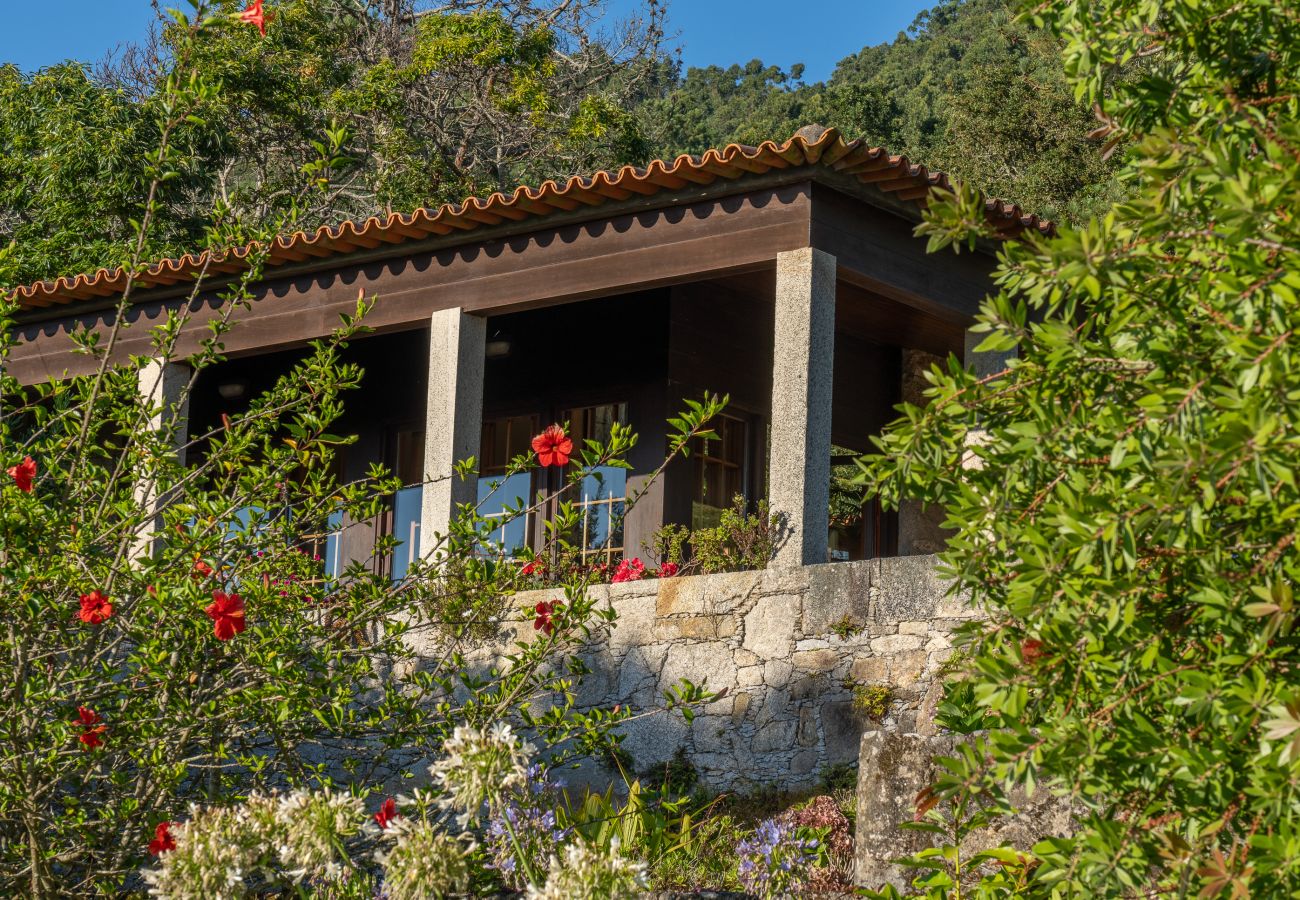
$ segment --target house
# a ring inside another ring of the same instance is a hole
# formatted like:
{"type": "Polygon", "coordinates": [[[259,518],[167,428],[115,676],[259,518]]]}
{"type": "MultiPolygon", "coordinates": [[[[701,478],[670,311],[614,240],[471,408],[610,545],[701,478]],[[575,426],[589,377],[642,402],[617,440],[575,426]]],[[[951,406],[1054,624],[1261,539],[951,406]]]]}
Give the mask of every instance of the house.
{"type": "MultiPolygon", "coordinates": [[[[367,373],[337,428],[357,435],[339,474],[358,478],[374,460],[386,463],[408,484],[383,522],[349,523],[331,546],[331,564],[366,556],[377,531],[391,531],[405,543],[396,560],[378,561],[400,575],[412,550],[444,529],[457,503],[476,501],[534,434],[551,422],[569,421],[576,437],[598,437],[619,420],[641,435],[628,472],[612,468],[583,488],[583,550],[596,562],[643,554],[643,544],[662,523],[709,524],[735,494],[766,499],[788,522],[790,538],[777,553],[777,567],[873,557],[924,552],[928,524],[916,509],[890,515],[873,506],[832,530],[827,511],[832,453],[866,452],[903,395],[905,375],[935,356],[967,353],[966,330],[990,284],[991,246],[972,254],[927,256],[913,232],[931,189],[946,177],[828,129],[810,125],[783,143],[736,146],[479,199],[276,238],[250,305],[224,339],[228,361],[204,371],[189,401],[190,434],[203,433],[273,380],[312,340],[329,334],[362,291],[379,299],[367,322],[376,331],[349,350],[367,373]],[[731,396],[716,439],[672,467],[623,521],[620,504],[663,461],[664,419],[703,390],[731,396]],[[479,484],[448,478],[457,459],[479,458],[479,484]]],[[[18,344],[9,360],[10,373],[26,384],[88,372],[94,360],[71,352],[70,331],[109,329],[126,273],[103,270],[19,288],[18,344]]],[[[162,261],[140,275],[117,357],[151,354],[148,326],[187,302],[196,273],[206,270],[207,286],[192,305],[179,353],[195,351],[209,321],[223,312],[216,291],[247,267],[247,250],[162,261]]],[[[989,201],[987,218],[1002,239],[1052,227],[1012,205],[989,201]]],[[[539,523],[514,521],[498,537],[507,550],[538,540],[539,523]]],[[[493,503],[531,495],[542,473],[512,477],[493,503]]],[[[189,378],[182,365],[163,369],[162,390],[189,378]]]]}
{"type": "MultiPolygon", "coordinates": [[[[652,711],[682,677],[720,693],[691,721],[647,713],[620,725],[638,773],[687,754],[705,786],[731,790],[760,785],[811,787],[823,771],[857,760],[864,722],[858,693],[875,698],[871,728],[931,735],[953,628],[975,612],[948,591],[928,556],[944,540],[931,513],[909,504],[891,514],[868,502],[861,515],[829,519],[829,482],[833,458],[867,451],[901,398],[919,399],[920,373],[938,357],[954,354],[977,366],[966,331],[989,286],[996,240],[972,253],[927,255],[913,231],[931,189],[946,177],[832,130],[809,126],[784,143],[738,146],[429,210],[282,236],[270,245],[250,303],[223,338],[227,360],[201,371],[186,411],[189,435],[203,435],[287,370],[308,342],[329,334],[362,293],[378,298],[366,322],[375,330],[346,351],[366,372],[333,430],[356,435],[338,474],[353,479],[383,461],[408,485],[378,521],[342,522],[326,542],[329,569],[364,559],[395,578],[405,574],[412,552],[429,550],[459,504],[482,499],[543,426],[566,420],[576,437],[600,437],[617,420],[641,436],[627,470],[609,469],[582,486],[582,552],[594,563],[643,554],[644,542],[663,524],[708,525],[735,494],[768,502],[786,521],[788,536],[767,570],[599,585],[617,623],[581,654],[589,669],[577,691],[580,706],[652,711]],[[664,460],[665,418],[705,391],[731,396],[717,438],[671,466],[626,516],[622,504],[664,460]],[[403,541],[391,559],[371,558],[380,533],[403,541]],[[478,482],[451,477],[456,461],[477,457],[478,482]]],[[[10,374],[27,384],[93,371],[96,360],[72,352],[75,330],[111,330],[126,273],[102,271],[19,288],[18,343],[7,360],[10,374]]],[[[189,304],[178,358],[197,350],[211,320],[225,313],[220,286],[248,269],[248,249],[162,261],[140,275],[114,352],[121,361],[153,355],[148,325],[189,304]],[[197,273],[206,272],[200,295],[191,297],[197,273]]],[[[990,200],[985,215],[999,239],[1052,231],[1050,223],[990,200]]],[[[140,371],[141,391],[173,398],[192,374],[180,363],[157,360],[140,371]]],[[[507,552],[540,540],[541,521],[505,521],[496,539],[507,552]]],[[[558,472],[511,476],[489,503],[525,497],[558,472]]],[[[535,636],[531,616],[501,623],[505,643],[535,636]]],[[[551,595],[517,598],[522,609],[551,595]]]]}

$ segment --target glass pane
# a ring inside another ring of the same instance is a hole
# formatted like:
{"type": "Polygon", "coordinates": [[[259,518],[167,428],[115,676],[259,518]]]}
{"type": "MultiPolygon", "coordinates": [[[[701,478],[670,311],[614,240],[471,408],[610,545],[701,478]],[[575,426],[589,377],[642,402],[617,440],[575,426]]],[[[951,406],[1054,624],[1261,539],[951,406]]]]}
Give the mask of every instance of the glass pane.
{"type": "Polygon", "coordinates": [[[494,531],[492,538],[495,550],[511,556],[525,546],[527,535],[527,523],[524,516],[516,515],[506,521],[506,507],[518,508],[527,504],[531,493],[531,473],[518,473],[507,478],[493,477],[480,477],[477,485],[479,512],[485,518],[503,518],[503,525],[494,531]]]}
{"type": "Polygon", "coordinates": [[[423,487],[418,485],[399,490],[394,497],[393,524],[393,536],[400,542],[393,552],[391,572],[392,581],[399,581],[406,576],[413,560],[418,557],[420,523],[423,487]]]}
{"type": "Polygon", "coordinates": [[[341,531],[343,520],[343,511],[336,511],[328,518],[323,557],[324,571],[326,579],[330,581],[336,580],[342,573],[341,551],[341,531]]]}
{"type": "Polygon", "coordinates": [[[587,551],[622,547],[622,521],[626,495],[626,470],[616,467],[600,467],[584,478],[580,487],[580,498],[586,522],[583,549],[587,551]]]}

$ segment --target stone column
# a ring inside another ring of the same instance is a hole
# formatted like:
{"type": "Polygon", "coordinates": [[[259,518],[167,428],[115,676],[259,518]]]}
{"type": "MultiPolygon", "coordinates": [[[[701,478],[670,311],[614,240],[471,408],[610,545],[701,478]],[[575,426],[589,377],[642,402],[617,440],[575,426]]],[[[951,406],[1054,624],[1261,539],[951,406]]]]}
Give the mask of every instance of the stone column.
{"type": "Polygon", "coordinates": [[[425,430],[425,459],[420,534],[420,553],[427,557],[437,545],[437,536],[446,534],[458,505],[477,502],[477,482],[473,477],[463,480],[455,474],[455,463],[478,455],[481,434],[486,330],[486,319],[453,308],[433,313],[430,323],[428,394],[425,430]]]}
{"type": "MultiPolygon", "coordinates": [[[[142,402],[148,407],[148,418],[143,426],[148,430],[161,433],[165,428],[169,433],[162,436],[184,464],[184,449],[188,439],[188,387],[193,371],[188,365],[155,358],[148,361],[138,372],[138,387],[142,402]]],[[[160,514],[164,501],[154,484],[144,481],[136,483],[135,497],[137,504],[148,515],[147,522],[138,535],[132,552],[133,558],[140,559],[150,555],[153,549],[150,534],[161,527],[160,514]]]]}
{"type": "Polygon", "coordinates": [[[827,561],[834,334],[835,323],[836,257],[810,247],[778,254],[776,264],[774,365],[772,383],[769,470],[769,499],[773,512],[784,515],[787,536],[772,563],[785,568],[827,561]]]}
{"type": "MultiPolygon", "coordinates": [[[[1015,350],[998,352],[994,351],[976,352],[975,348],[987,337],[987,333],[975,333],[968,331],[965,334],[965,343],[963,361],[967,369],[973,372],[978,378],[984,378],[1002,371],[1007,367],[1008,362],[1017,355],[1015,350]]],[[[981,429],[974,429],[967,434],[966,447],[977,446],[984,442],[987,432],[981,429]]],[[[964,455],[963,467],[968,468],[979,465],[981,460],[969,449],[964,455]]]]}

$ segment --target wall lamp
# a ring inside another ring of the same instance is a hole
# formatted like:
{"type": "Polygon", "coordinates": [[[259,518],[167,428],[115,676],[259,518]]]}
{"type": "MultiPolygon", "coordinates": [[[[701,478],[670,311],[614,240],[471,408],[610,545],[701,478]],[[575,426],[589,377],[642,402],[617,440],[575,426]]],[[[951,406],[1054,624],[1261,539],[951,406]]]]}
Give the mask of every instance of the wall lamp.
{"type": "Polygon", "coordinates": [[[243,380],[228,382],[217,385],[217,391],[221,398],[228,400],[235,400],[241,398],[247,393],[249,385],[247,381],[243,380]]]}

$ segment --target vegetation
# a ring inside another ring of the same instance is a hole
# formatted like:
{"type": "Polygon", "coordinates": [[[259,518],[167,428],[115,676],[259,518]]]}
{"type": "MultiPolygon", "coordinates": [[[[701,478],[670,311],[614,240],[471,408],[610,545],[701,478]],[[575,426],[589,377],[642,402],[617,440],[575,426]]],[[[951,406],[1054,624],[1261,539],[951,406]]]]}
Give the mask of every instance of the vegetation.
{"type": "Polygon", "coordinates": [[[669,566],[674,574],[710,574],[761,569],[770,562],[782,537],[782,523],[780,515],[770,512],[766,501],[759,501],[753,514],[747,512],[748,503],[741,494],[733,498],[731,507],[722,511],[717,526],[693,529],[671,523],[658,529],[650,539],[648,549],[661,560],[661,568],[669,566]]]}
{"type": "MultiPolygon", "coordinates": [[[[788,72],[761,63],[680,71],[662,47],[664,0],[646,0],[639,13],[616,27],[596,27],[607,0],[451,0],[432,11],[414,0],[271,0],[265,34],[229,25],[242,2],[224,0],[204,6],[220,16],[192,62],[222,86],[196,108],[197,120],[178,124],[171,139],[187,149],[187,160],[160,189],[142,259],[245,240],[257,234],[429,206],[557,177],[739,142],[783,139],[810,121],[836,127],[955,174],[1043,214],[1079,222],[1115,196],[1117,158],[1105,160],[1086,136],[1097,124],[1070,92],[1055,35],[1012,17],[1005,0],[947,0],[919,16],[907,34],[843,60],[826,83],[804,84],[798,65],[788,72]]],[[[120,265],[134,229],[171,65],[185,41],[183,28],[167,18],[147,40],[97,67],[71,62],[28,75],[0,65],[0,245],[15,245],[0,269],[0,287],[120,265]]]]}
{"type": "MultiPolygon", "coordinates": [[[[1053,1],[1027,13],[1061,39],[1070,87],[1098,109],[1101,137],[1129,145],[1130,198],[1074,232],[1005,248],[997,278],[1001,291],[983,306],[984,352],[1009,354],[1004,368],[981,380],[955,364],[934,372],[928,409],[909,408],[866,466],[882,490],[945,504],[955,535],[944,559],[954,578],[989,617],[968,632],[969,725],[990,730],[950,767],[921,809],[956,838],[975,820],[1004,811],[1007,787],[1050,790],[1079,810],[1075,834],[1034,846],[1031,860],[1002,850],[979,896],[1285,896],[1299,880],[1300,682],[1295,664],[1296,476],[1300,237],[1294,212],[1300,200],[1300,19],[1276,2],[1053,1]]],[[[935,247],[961,247],[984,227],[975,196],[966,189],[934,209],[924,229],[935,247]]],[[[949,847],[916,883],[930,897],[954,896],[987,871],[949,847]]]]}
{"type": "MultiPolygon", "coordinates": [[[[82,334],[80,350],[100,362],[96,374],[23,389],[2,366],[15,341],[13,297],[0,302],[0,595],[10,599],[0,649],[9,671],[0,723],[0,884],[6,893],[37,897],[140,889],[139,866],[148,855],[178,854],[159,876],[175,895],[208,895],[203,878],[245,873],[218,893],[241,893],[315,867],[351,870],[310,834],[287,833],[281,826],[305,816],[304,828],[345,828],[340,839],[363,839],[364,797],[405,774],[413,760],[439,752],[452,759],[506,752],[509,775],[528,751],[508,735],[507,718],[546,746],[552,766],[617,750],[612,726],[634,714],[629,709],[575,711],[571,686],[586,670],[574,650],[613,619],[586,597],[590,573],[573,573],[561,583],[563,599],[538,610],[534,640],[519,643],[491,670],[472,669],[463,658],[510,611],[520,569],[492,556],[492,522],[469,507],[406,576],[393,580],[365,559],[328,581],[312,551],[332,514],[363,520],[379,514],[399,485],[380,467],[355,483],[339,483],[331,474],[334,455],[349,439],[329,432],[361,372],[339,355],[365,328],[370,298],[242,414],[191,440],[182,427],[184,405],[198,373],[223,361],[221,341],[247,301],[259,265],[225,293],[224,312],[186,362],[195,373],[175,397],[158,384],[192,304],[184,304],[151,330],[152,356],[109,366],[120,329],[101,340],[82,334]],[[195,824],[170,830],[183,815],[195,824]]],[[[223,87],[200,64],[207,42],[227,21],[200,3],[191,19],[179,19],[175,61],[148,128],[158,141],[139,163],[144,182],[127,268],[134,273],[168,202],[165,187],[183,179],[196,149],[186,136],[208,128],[203,112],[221,107],[223,87]]],[[[576,478],[621,462],[637,438],[617,427],[606,442],[587,441],[566,470],[576,478]]],[[[701,437],[722,402],[710,399],[677,417],[670,458],[701,437]]],[[[463,831],[428,815],[417,841],[445,844],[463,831]]],[[[669,693],[668,706],[694,704],[706,695],[686,682],[669,693]]],[[[468,815],[476,782],[443,785],[468,815]]],[[[531,453],[513,463],[517,472],[560,461],[531,453]]],[[[552,499],[572,518],[574,479],[552,499]]],[[[540,866],[528,872],[527,883],[541,888],[551,874],[540,866]]],[[[494,884],[495,874],[479,865],[471,873],[475,884],[494,884]]],[[[134,288],[128,280],[114,321],[122,322],[134,288]]],[[[389,557],[397,541],[379,540],[373,556],[389,557]]],[[[558,529],[555,552],[568,552],[558,529]]]]}
{"type": "Polygon", "coordinates": [[[996,195],[1016,201],[1045,216],[1080,222],[1115,198],[1117,160],[1104,159],[1088,136],[1097,125],[1090,112],[1076,101],[1062,66],[1059,41],[1053,34],[1015,16],[1006,0],[945,0],[919,16],[893,43],[867,47],[840,62],[827,83],[804,84],[801,65],[784,71],[755,60],[741,66],[693,68],[664,98],[649,101],[640,109],[648,130],[663,153],[699,152],[730,142],[751,144],[788,135],[809,122],[832,126],[930,166],[954,173],[996,195]]]}

